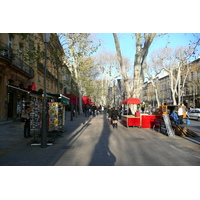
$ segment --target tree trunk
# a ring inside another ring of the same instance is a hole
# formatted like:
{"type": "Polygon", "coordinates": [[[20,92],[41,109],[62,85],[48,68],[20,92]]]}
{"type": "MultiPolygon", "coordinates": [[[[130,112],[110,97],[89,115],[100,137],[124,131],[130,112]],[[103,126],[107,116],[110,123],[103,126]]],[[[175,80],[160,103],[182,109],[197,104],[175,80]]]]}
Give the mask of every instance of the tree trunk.
{"type": "Polygon", "coordinates": [[[133,81],[134,88],[132,96],[138,98],[139,98],[144,80],[145,77],[144,77],[146,65],[146,58],[148,54],[148,50],[156,34],[154,33],[144,34],[143,37],[141,33],[137,33],[135,34],[136,38],[136,51],[134,65],[134,83],[133,81]]]}
{"type": "Polygon", "coordinates": [[[126,69],[124,64],[123,61],[122,57],[121,52],[119,41],[116,33],[113,33],[115,43],[117,54],[117,58],[120,64],[121,69],[122,71],[122,75],[124,82],[126,92],[127,96],[127,98],[130,98],[130,86],[128,80],[126,69]]]}

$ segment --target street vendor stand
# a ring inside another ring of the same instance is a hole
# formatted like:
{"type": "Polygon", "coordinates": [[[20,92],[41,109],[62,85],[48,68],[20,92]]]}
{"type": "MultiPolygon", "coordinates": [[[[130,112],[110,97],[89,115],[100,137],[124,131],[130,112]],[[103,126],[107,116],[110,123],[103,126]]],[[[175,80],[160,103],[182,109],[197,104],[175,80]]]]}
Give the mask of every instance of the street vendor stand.
{"type": "MultiPolygon", "coordinates": [[[[128,126],[126,127],[132,126],[136,126],[140,127],[141,125],[141,116],[127,115],[122,115],[121,121],[123,125],[128,126]]],[[[122,104],[128,104],[126,105],[133,104],[141,104],[141,101],[139,99],[135,98],[128,98],[130,99],[126,99],[122,101],[122,104]]]]}
{"type": "Polygon", "coordinates": [[[51,132],[51,131],[62,132],[63,126],[65,123],[65,106],[68,105],[69,105],[69,101],[70,99],[65,96],[61,94],[57,94],[47,93],[47,97],[52,97],[51,102],[48,102],[48,131],[51,132]]]}
{"type": "MultiPolygon", "coordinates": [[[[138,115],[137,111],[135,114],[136,115],[122,115],[122,124],[126,126],[126,127],[133,126],[134,126],[142,128],[153,128],[155,121],[155,119],[161,119],[161,117],[160,115],[156,115],[140,114],[138,115]]],[[[135,98],[131,98],[127,99],[126,98],[123,102],[122,100],[122,104],[128,104],[126,105],[133,104],[140,104],[142,103],[139,99],[135,98]]]]}

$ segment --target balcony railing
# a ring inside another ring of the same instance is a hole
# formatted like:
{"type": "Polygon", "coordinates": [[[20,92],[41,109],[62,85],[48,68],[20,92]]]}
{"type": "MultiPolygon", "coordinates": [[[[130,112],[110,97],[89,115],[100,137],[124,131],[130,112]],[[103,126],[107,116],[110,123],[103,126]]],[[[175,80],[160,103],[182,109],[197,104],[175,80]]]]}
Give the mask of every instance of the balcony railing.
{"type": "Polygon", "coordinates": [[[5,59],[10,62],[13,67],[18,70],[25,74],[31,78],[35,77],[34,76],[34,70],[19,57],[13,54],[12,49],[8,47],[9,46],[3,43],[0,43],[0,57],[4,58],[5,59]]]}

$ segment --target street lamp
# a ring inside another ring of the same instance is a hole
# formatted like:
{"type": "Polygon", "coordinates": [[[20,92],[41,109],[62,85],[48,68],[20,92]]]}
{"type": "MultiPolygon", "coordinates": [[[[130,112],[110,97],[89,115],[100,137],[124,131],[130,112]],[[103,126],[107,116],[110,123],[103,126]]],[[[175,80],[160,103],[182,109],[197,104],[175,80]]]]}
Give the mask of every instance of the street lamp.
{"type": "Polygon", "coordinates": [[[44,33],[42,34],[43,36],[43,40],[45,44],[45,58],[44,75],[44,92],[43,105],[43,109],[42,126],[42,132],[41,143],[41,147],[44,148],[47,146],[47,117],[46,113],[47,115],[47,111],[46,107],[47,105],[46,88],[46,75],[47,59],[47,46],[50,40],[50,33],[44,33]]]}

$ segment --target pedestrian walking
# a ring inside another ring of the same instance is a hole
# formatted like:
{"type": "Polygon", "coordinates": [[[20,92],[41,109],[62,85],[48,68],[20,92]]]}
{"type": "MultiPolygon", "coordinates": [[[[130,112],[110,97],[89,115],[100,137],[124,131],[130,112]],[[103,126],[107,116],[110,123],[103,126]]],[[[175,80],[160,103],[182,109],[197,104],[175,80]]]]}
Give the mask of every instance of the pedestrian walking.
{"type": "Polygon", "coordinates": [[[182,106],[179,106],[178,109],[178,113],[180,124],[183,124],[183,111],[184,111],[182,106]]]}
{"type": "Polygon", "coordinates": [[[97,109],[96,105],[93,105],[92,108],[93,116],[96,117],[97,115],[97,109]]]}
{"type": "Polygon", "coordinates": [[[90,112],[89,109],[90,111],[90,106],[87,104],[86,103],[84,110],[85,108],[85,117],[89,117],[90,116],[90,112]]]}
{"type": "Polygon", "coordinates": [[[119,113],[118,112],[115,108],[114,106],[111,113],[111,117],[113,128],[117,128],[118,126],[117,122],[118,122],[119,113]]]}
{"type": "Polygon", "coordinates": [[[111,125],[111,116],[112,108],[113,107],[109,106],[107,111],[108,117],[108,121],[111,125]]]}
{"type": "Polygon", "coordinates": [[[24,123],[24,138],[31,137],[32,137],[30,134],[30,107],[28,106],[26,107],[25,108],[25,109],[22,113],[21,118],[21,122],[24,123]]]}

